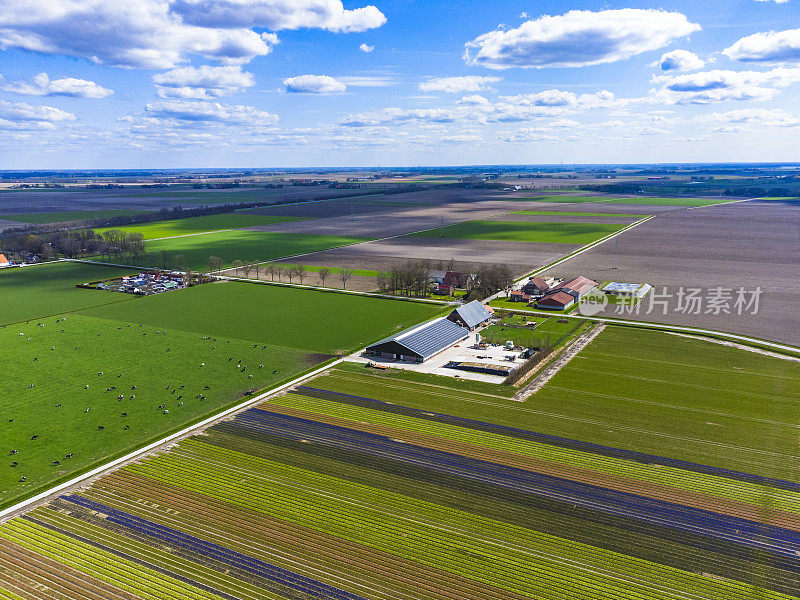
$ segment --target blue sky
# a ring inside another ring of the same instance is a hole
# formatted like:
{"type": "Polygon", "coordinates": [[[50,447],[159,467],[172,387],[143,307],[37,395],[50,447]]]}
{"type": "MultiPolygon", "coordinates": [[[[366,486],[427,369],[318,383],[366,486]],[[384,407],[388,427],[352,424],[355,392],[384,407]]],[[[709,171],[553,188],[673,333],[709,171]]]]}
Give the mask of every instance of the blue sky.
{"type": "Polygon", "coordinates": [[[96,0],[2,0],[0,10],[0,168],[109,168],[354,166],[703,161],[796,161],[800,126],[800,0],[731,0],[632,2],[569,1],[505,2],[382,0],[343,3],[339,0],[141,0],[119,3],[96,0]]]}

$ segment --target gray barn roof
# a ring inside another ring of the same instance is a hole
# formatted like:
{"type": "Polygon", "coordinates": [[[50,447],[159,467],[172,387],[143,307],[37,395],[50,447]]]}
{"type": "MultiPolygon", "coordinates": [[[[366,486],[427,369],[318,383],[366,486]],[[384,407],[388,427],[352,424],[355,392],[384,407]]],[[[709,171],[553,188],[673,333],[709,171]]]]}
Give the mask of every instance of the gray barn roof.
{"type": "Polygon", "coordinates": [[[480,301],[476,300],[457,308],[450,314],[456,313],[462,318],[469,328],[473,328],[487,320],[492,316],[490,314],[480,301]]]}
{"type": "Polygon", "coordinates": [[[412,353],[420,356],[424,360],[438,353],[453,344],[466,338],[469,334],[468,330],[442,317],[424,324],[407,329],[393,336],[388,337],[368,347],[367,350],[378,350],[381,345],[393,342],[407,349],[412,353]]]}

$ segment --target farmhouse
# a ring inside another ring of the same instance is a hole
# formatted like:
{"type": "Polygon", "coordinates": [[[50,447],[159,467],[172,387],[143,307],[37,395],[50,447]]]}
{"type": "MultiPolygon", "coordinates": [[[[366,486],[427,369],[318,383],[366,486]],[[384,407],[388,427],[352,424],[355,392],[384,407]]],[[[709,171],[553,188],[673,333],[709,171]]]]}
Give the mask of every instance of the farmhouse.
{"type": "Polygon", "coordinates": [[[475,300],[467,304],[460,306],[451,312],[447,319],[469,330],[473,330],[477,327],[485,323],[491,318],[491,314],[483,304],[479,300],[475,300]]]}
{"type": "Polygon", "coordinates": [[[550,286],[542,277],[531,277],[527,283],[521,288],[521,292],[529,297],[540,296],[544,295],[548,290],[550,286]]]}
{"type": "Polygon", "coordinates": [[[366,355],[390,359],[417,362],[423,362],[448,348],[454,344],[464,340],[469,336],[469,330],[441,316],[441,318],[416,326],[384,339],[366,348],[366,355]]]}
{"type": "Polygon", "coordinates": [[[509,300],[512,302],[522,302],[529,303],[532,299],[531,295],[527,294],[520,290],[512,290],[509,295],[509,300]]]}

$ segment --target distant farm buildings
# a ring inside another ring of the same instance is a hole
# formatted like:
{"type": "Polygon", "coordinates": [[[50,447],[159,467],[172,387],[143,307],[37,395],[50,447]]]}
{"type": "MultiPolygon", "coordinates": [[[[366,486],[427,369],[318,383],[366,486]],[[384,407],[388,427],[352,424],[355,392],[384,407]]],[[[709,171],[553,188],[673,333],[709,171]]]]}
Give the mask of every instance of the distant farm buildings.
{"type": "Polygon", "coordinates": [[[388,359],[416,362],[423,362],[445,350],[455,344],[466,339],[471,331],[442,316],[441,318],[410,328],[382,340],[366,348],[366,355],[388,359]]]}

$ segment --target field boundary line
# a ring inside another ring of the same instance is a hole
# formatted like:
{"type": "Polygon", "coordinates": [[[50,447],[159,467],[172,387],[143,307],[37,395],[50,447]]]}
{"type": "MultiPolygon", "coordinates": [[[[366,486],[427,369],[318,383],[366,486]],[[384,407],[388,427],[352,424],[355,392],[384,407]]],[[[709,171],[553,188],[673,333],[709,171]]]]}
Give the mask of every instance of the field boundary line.
{"type": "Polygon", "coordinates": [[[261,402],[272,396],[318,375],[342,362],[345,358],[339,358],[290,381],[213,415],[201,421],[149,444],[53,487],[25,500],[0,511],[0,523],[5,521],[30,508],[43,503],[67,489],[88,481],[109,471],[141,457],[146,454],[178,439],[194,433],[198,430],[261,402]]]}

